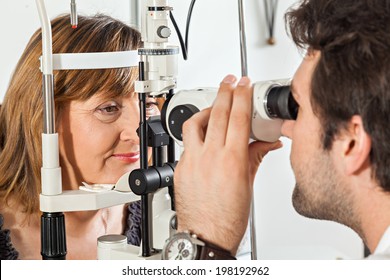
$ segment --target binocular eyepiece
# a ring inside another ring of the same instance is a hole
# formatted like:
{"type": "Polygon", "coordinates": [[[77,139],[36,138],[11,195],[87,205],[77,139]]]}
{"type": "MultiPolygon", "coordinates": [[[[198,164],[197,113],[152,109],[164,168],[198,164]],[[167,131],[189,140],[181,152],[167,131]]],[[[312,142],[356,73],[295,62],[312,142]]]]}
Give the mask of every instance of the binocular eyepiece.
{"type": "MultiPolygon", "coordinates": [[[[291,93],[289,80],[281,80],[277,81],[270,81],[258,82],[253,85],[253,99],[251,129],[251,139],[269,142],[275,142],[281,135],[281,127],[283,120],[296,120],[298,111],[298,105],[293,97],[291,93]]],[[[178,144],[182,146],[182,127],[183,123],[196,113],[212,105],[216,97],[218,89],[213,88],[201,88],[193,90],[183,90],[178,92],[165,102],[161,115],[162,122],[165,129],[178,144]]]]}
{"type": "Polygon", "coordinates": [[[294,120],[297,118],[298,110],[298,105],[290,91],[290,86],[275,86],[270,89],[267,96],[264,100],[264,105],[267,111],[267,115],[271,118],[277,118],[285,120],[294,120]]]}

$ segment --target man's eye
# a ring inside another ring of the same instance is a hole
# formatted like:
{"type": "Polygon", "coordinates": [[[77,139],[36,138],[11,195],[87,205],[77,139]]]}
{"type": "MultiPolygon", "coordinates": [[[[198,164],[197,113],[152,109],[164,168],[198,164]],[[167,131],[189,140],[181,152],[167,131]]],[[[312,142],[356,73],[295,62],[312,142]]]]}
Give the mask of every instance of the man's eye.
{"type": "Polygon", "coordinates": [[[146,103],[146,109],[147,113],[150,117],[150,115],[155,115],[159,113],[158,103],[156,102],[150,102],[146,103]]]}

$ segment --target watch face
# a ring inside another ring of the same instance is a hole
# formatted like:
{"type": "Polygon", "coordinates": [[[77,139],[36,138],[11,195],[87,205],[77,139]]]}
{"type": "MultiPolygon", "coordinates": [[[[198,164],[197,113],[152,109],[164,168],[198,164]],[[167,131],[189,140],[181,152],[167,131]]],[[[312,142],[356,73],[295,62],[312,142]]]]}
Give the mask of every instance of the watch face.
{"type": "Polygon", "coordinates": [[[178,233],[172,237],[166,245],[165,247],[163,259],[170,260],[194,260],[196,256],[197,250],[197,245],[193,244],[188,235],[184,233],[178,233]]]}

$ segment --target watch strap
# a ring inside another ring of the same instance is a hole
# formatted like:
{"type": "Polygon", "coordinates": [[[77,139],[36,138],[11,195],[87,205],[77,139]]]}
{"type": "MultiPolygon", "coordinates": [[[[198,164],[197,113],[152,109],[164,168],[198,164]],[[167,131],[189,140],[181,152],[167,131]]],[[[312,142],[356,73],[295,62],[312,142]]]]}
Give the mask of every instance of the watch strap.
{"type": "Polygon", "coordinates": [[[199,260],[236,260],[236,258],[235,257],[231,255],[231,253],[213,244],[208,243],[202,240],[205,244],[204,246],[199,246],[200,253],[199,254],[199,260]]]}

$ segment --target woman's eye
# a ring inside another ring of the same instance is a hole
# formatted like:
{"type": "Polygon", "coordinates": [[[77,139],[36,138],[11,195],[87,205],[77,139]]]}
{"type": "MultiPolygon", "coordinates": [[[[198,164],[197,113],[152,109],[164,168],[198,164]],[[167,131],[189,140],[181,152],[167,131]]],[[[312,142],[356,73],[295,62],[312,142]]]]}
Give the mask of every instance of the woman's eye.
{"type": "Polygon", "coordinates": [[[98,108],[99,111],[104,114],[111,114],[115,113],[119,111],[119,107],[115,105],[110,105],[112,106],[107,106],[102,108],[98,108]]]}
{"type": "Polygon", "coordinates": [[[119,104],[115,103],[108,103],[104,104],[95,109],[95,116],[100,120],[104,122],[112,122],[116,120],[121,115],[121,111],[122,107],[119,104]]]}

